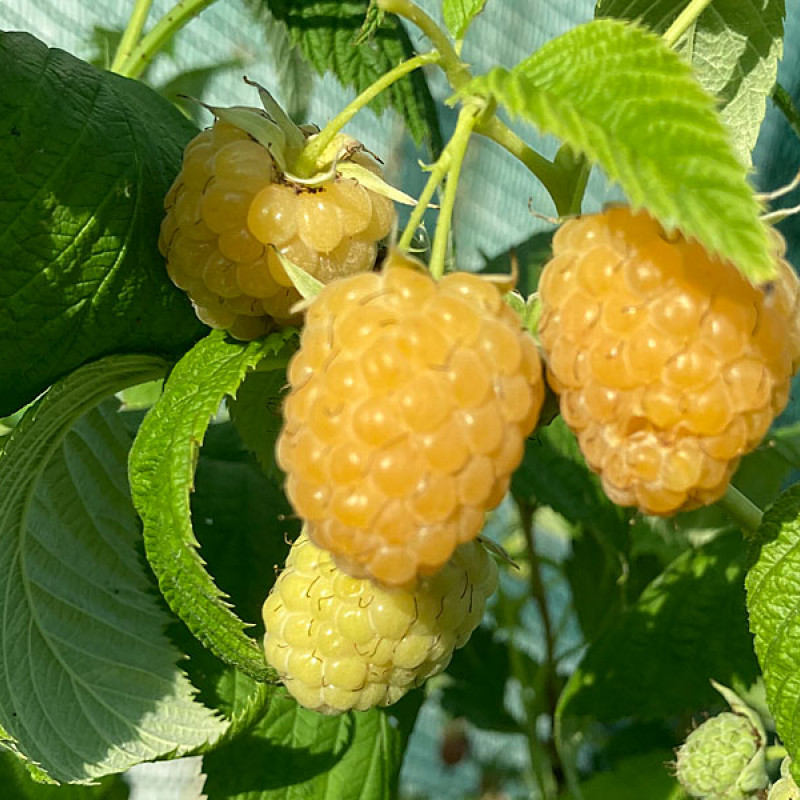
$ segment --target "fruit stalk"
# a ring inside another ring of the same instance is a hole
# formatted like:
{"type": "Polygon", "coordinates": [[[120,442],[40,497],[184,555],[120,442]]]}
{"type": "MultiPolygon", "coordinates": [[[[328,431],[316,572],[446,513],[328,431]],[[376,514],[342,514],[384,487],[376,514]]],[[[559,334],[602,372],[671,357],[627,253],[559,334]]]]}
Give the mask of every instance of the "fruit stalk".
{"type": "Polygon", "coordinates": [[[303,177],[308,177],[316,171],[318,160],[342,128],[362,109],[381,93],[401,78],[420,67],[438,62],[442,56],[437,52],[433,51],[428,53],[418,55],[403,62],[386,73],[360,94],[332,119],[318,135],[312,138],[298,158],[293,167],[294,173],[303,177]]]}
{"type": "MultiPolygon", "coordinates": [[[[486,114],[475,126],[474,131],[493,140],[521,161],[541,182],[551,196],[559,214],[571,213],[576,200],[569,188],[577,184],[565,171],[535,151],[501,121],[492,115],[486,114]]],[[[466,84],[472,76],[468,66],[462,61],[445,33],[436,22],[410,0],[378,0],[379,8],[405,18],[417,26],[429,39],[440,56],[438,63],[445,73],[452,88],[456,91],[466,84]]],[[[408,247],[414,231],[421,220],[425,209],[442,177],[434,172],[425,188],[427,198],[424,203],[420,202],[421,209],[415,216],[414,224],[409,223],[399,246],[403,249],[408,247]]]]}
{"type": "Polygon", "coordinates": [[[701,14],[710,4],[712,0],[691,0],[683,11],[682,11],[662,37],[669,47],[673,47],[692,24],[694,24],[701,14]]]}
{"type": "Polygon", "coordinates": [[[725,493],[718,503],[728,515],[741,529],[745,535],[751,535],[755,533],[761,524],[763,514],[755,504],[731,484],[727,489],[725,493]]]}
{"type": "Polygon", "coordinates": [[[474,128],[476,133],[492,140],[514,156],[534,174],[550,195],[559,215],[565,215],[572,213],[575,199],[569,189],[572,182],[566,172],[534,150],[500,120],[494,116],[481,122],[474,128]]]}
{"type": "Polygon", "coordinates": [[[152,4],[152,0],[136,0],[134,7],[125,30],[119,44],[110,68],[112,72],[118,72],[134,48],[140,37],[152,4]]]}
{"type": "Polygon", "coordinates": [[[536,548],[535,535],[535,506],[519,497],[517,501],[530,564],[529,583],[531,596],[536,604],[542,624],[545,638],[545,657],[536,680],[534,703],[540,699],[538,709],[531,703],[527,704],[528,724],[528,734],[533,762],[542,797],[556,797],[559,789],[554,767],[560,767],[560,757],[553,738],[544,743],[537,734],[536,721],[543,709],[554,724],[559,696],[558,678],[556,672],[556,637],[547,600],[547,594],[541,571],[541,558],[536,548]]]}
{"type": "Polygon", "coordinates": [[[483,109],[477,101],[467,104],[461,109],[454,133],[446,148],[449,152],[447,175],[443,199],[436,227],[429,268],[433,277],[438,280],[443,275],[460,171],[472,132],[483,109]]]}
{"type": "Polygon", "coordinates": [[[115,71],[122,76],[133,78],[138,78],[155,56],[174,35],[192,19],[216,0],[181,0],[166,14],[161,18],[124,60],[115,71]]]}

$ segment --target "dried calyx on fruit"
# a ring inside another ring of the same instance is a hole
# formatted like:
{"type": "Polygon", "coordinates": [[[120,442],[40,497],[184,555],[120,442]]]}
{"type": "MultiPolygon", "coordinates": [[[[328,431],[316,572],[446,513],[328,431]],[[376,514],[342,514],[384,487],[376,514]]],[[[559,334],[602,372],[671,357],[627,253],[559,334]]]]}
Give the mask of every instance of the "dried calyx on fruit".
{"type": "Polygon", "coordinates": [[[416,260],[392,250],[381,272],[348,277],[323,288],[307,311],[300,347],[287,370],[291,389],[284,404],[285,423],[277,444],[277,462],[287,474],[287,495],[316,545],[331,550],[340,568],[357,577],[368,577],[388,586],[412,586],[418,576],[436,573],[460,544],[474,539],[482,529],[485,512],[499,504],[523,455],[524,440],[536,425],[544,394],[541,366],[536,345],[493,283],[470,273],[451,273],[437,282],[416,260]]]}
{"type": "Polygon", "coordinates": [[[752,800],[762,795],[768,781],[765,763],[766,734],[758,715],[751,709],[731,690],[712,681],[714,686],[728,702],[732,710],[710,718],[692,731],[678,750],[675,765],[675,773],[679,782],[690,796],[704,800],[752,800]]]}
{"type": "Polygon", "coordinates": [[[214,125],[194,138],[185,149],[182,168],[165,198],[166,216],[162,223],[159,243],[172,283],[187,292],[200,319],[212,327],[228,330],[237,338],[248,340],[262,335],[272,326],[298,323],[298,315],[291,310],[301,298],[283,266],[284,258],[323,282],[374,268],[378,244],[394,226],[395,214],[390,188],[382,182],[378,165],[357,141],[340,134],[323,154],[309,177],[293,175],[291,170],[310,135],[308,129],[294,125],[264,90],[259,88],[266,111],[250,108],[210,108],[216,118],[214,125]]]}
{"type": "Polygon", "coordinates": [[[278,577],[264,605],[263,616],[266,630],[264,644],[267,661],[278,673],[290,693],[302,706],[327,714],[389,705],[447,666],[455,649],[464,645],[482,618],[485,603],[496,587],[498,570],[479,541],[460,546],[438,575],[423,580],[413,591],[380,589],[368,580],[352,578],[339,570],[328,553],[315,546],[303,532],[291,549],[284,570],[278,577]]]}
{"type": "Polygon", "coordinates": [[[605,492],[618,505],[635,506],[648,513],[665,515],[716,501],[724,492],[741,456],[756,447],[788,400],[791,377],[800,363],[800,282],[783,255],[783,242],[775,232],[777,277],[767,288],[752,286],[733,265],[710,256],[702,246],[677,234],[669,236],[649,214],[615,206],[600,214],[570,220],[557,231],[553,243],[553,259],[544,267],[539,286],[542,312],[538,327],[550,385],[559,395],[562,416],[576,434],[588,465],[600,475],[605,492]]]}

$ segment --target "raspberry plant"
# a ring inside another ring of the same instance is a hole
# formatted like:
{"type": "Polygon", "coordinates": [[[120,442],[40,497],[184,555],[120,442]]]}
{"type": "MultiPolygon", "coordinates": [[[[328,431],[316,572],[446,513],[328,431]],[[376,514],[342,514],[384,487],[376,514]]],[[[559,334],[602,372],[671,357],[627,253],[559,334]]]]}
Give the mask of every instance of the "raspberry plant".
{"type": "Polygon", "coordinates": [[[151,21],[149,0],[136,0],[103,69],[23,32],[0,31],[0,334],[0,797],[124,798],[127,770],[145,762],[199,755],[209,799],[449,797],[576,798],[795,797],[798,782],[800,433],[792,380],[800,359],[796,224],[790,207],[800,136],[792,57],[799,9],[780,0],[535,0],[249,1],[253,22],[263,27],[288,80],[263,88],[248,76],[235,97],[201,86],[190,106],[153,80],[177,31],[192,38],[214,0],[184,0],[151,21]],[[392,113],[408,142],[357,127],[381,112],[392,113]],[[336,78],[347,91],[313,120],[308,83],[327,101],[336,78]]]}

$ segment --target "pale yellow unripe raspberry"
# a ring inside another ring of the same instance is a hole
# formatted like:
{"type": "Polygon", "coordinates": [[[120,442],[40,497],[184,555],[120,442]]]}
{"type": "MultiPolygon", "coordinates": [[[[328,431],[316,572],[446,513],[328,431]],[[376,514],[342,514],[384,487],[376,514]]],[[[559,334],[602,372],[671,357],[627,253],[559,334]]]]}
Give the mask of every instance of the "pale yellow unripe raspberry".
{"type": "Polygon", "coordinates": [[[284,570],[278,577],[264,605],[263,614],[266,630],[264,644],[267,661],[279,674],[288,690],[302,706],[327,714],[390,705],[431,676],[444,671],[455,649],[464,645],[482,617],[485,604],[497,585],[497,568],[479,541],[461,545],[437,575],[421,580],[414,591],[382,589],[366,579],[355,579],[339,570],[329,553],[318,548],[303,533],[291,548],[284,570]]]}

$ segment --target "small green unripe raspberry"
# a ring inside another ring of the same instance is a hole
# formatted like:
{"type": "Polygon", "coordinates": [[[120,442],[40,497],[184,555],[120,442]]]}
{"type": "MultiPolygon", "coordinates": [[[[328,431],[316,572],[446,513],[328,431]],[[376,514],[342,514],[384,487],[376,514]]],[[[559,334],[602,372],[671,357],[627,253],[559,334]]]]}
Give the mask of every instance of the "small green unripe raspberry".
{"type": "Polygon", "coordinates": [[[462,545],[437,575],[421,580],[414,591],[384,590],[365,579],[355,579],[338,570],[329,553],[316,547],[304,532],[292,546],[284,570],[279,576],[262,609],[266,632],[264,643],[267,661],[279,674],[288,690],[302,706],[327,714],[391,705],[426,679],[445,670],[455,649],[464,645],[481,620],[486,600],[496,587],[497,575],[495,564],[478,541],[462,545]]]}
{"type": "Polygon", "coordinates": [[[677,752],[676,777],[687,793],[693,797],[709,800],[749,800],[768,785],[768,778],[765,768],[765,732],[757,715],[731,690],[714,683],[715,688],[727,699],[733,711],[721,713],[709,719],[691,732],[677,752]]]}
{"type": "Polygon", "coordinates": [[[800,800],[800,789],[790,773],[791,759],[787,756],[783,761],[781,765],[781,777],[770,789],[766,800],[800,800]]]}

